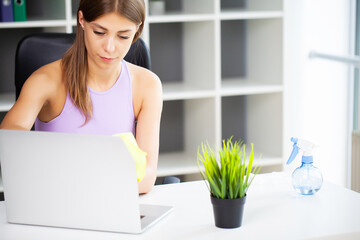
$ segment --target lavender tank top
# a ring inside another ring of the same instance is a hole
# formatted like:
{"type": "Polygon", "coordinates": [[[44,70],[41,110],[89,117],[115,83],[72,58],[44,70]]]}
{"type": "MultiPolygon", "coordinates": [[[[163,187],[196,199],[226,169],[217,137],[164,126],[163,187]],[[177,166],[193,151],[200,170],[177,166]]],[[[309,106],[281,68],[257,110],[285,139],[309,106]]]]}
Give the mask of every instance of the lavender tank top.
{"type": "Polygon", "coordinates": [[[85,118],[73,103],[68,94],[62,111],[56,118],[48,122],[42,122],[37,118],[35,122],[35,131],[46,131],[70,133],[92,134],[111,135],[118,133],[129,132],[134,133],[135,123],[135,117],[133,107],[131,80],[126,62],[124,60],[120,63],[122,64],[121,72],[115,84],[108,90],[104,92],[97,92],[89,88],[89,93],[92,101],[93,111],[93,117],[89,120],[87,124],[83,125],[85,118]]]}

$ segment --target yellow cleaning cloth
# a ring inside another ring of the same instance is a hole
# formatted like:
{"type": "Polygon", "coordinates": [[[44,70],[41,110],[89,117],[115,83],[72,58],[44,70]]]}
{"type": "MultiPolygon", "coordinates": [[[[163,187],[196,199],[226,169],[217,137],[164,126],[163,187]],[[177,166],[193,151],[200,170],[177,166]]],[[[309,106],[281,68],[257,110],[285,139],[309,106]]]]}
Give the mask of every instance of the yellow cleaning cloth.
{"type": "Polygon", "coordinates": [[[146,157],[147,153],[143,151],[139,148],[135,139],[132,133],[130,132],[126,132],[128,133],[123,133],[112,135],[114,136],[118,136],[122,138],[122,139],[125,143],[131,155],[135,161],[136,167],[137,176],[137,180],[138,182],[142,180],[144,178],[146,169],[146,157]]]}

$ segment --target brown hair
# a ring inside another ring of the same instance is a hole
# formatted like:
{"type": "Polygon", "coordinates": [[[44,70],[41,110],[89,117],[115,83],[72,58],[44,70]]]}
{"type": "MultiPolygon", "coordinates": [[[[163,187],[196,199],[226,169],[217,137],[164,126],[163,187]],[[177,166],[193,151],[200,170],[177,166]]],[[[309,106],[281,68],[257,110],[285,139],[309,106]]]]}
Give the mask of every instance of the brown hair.
{"type": "MultiPolygon", "coordinates": [[[[85,45],[84,33],[79,22],[79,18],[77,15],[77,26],[75,42],[65,54],[62,59],[62,68],[63,80],[70,97],[73,102],[86,118],[84,124],[86,124],[92,116],[92,105],[87,86],[86,79],[88,71],[87,52],[85,45]]],[[[81,10],[85,21],[90,22],[105,14],[115,12],[127,18],[139,26],[138,30],[135,35],[133,41],[134,42],[138,39],[141,34],[143,28],[145,17],[145,6],[143,0],[81,0],[79,5],[78,12],[81,10]]]]}

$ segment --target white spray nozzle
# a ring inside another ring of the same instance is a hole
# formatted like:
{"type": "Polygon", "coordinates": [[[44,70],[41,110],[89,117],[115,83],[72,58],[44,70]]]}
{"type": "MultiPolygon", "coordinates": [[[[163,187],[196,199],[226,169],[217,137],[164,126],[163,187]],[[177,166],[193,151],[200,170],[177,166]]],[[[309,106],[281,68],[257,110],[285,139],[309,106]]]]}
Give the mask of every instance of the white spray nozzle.
{"type": "Polygon", "coordinates": [[[295,158],[300,150],[304,151],[303,152],[302,162],[311,163],[313,162],[312,153],[312,151],[315,146],[316,145],[306,140],[295,138],[291,138],[291,140],[294,144],[293,145],[293,149],[291,154],[287,162],[287,164],[290,164],[295,158]]]}

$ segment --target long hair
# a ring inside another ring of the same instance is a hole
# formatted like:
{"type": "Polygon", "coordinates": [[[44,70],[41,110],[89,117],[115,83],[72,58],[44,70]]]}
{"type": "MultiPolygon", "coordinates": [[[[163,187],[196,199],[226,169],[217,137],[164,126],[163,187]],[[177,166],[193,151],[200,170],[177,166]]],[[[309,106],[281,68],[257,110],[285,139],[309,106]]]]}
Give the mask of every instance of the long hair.
{"type": "MultiPolygon", "coordinates": [[[[77,108],[81,111],[85,118],[84,124],[86,124],[92,116],[92,105],[86,81],[88,70],[87,52],[85,44],[84,33],[80,24],[78,14],[77,16],[77,26],[75,42],[64,55],[62,59],[62,75],[65,86],[71,99],[77,108]]],[[[135,35],[133,41],[134,42],[138,39],[141,34],[144,25],[145,15],[145,6],[143,0],[81,0],[79,6],[77,13],[81,10],[85,21],[90,22],[105,14],[115,12],[125,17],[139,26],[138,30],[135,35]]]]}

